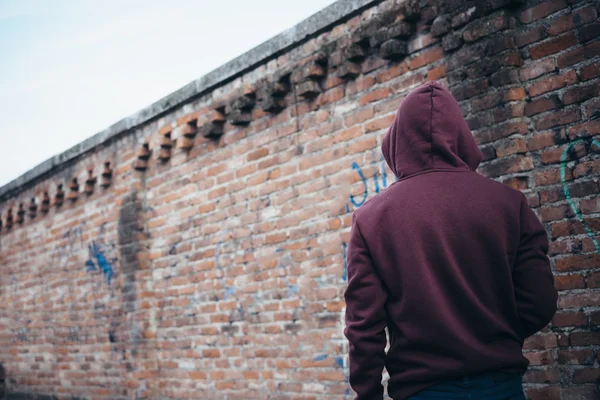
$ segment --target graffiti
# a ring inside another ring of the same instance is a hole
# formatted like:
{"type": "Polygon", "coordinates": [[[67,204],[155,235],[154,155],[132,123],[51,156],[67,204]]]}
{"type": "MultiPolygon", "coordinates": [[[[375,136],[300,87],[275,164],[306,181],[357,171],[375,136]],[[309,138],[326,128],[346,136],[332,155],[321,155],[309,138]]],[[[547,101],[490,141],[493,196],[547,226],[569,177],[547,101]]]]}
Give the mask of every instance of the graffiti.
{"type": "MultiPolygon", "coordinates": [[[[593,232],[586,223],[582,214],[574,200],[572,198],[566,182],[566,174],[567,160],[569,153],[573,146],[584,142],[584,140],[578,140],[569,144],[562,153],[560,159],[561,163],[560,176],[563,189],[567,202],[577,218],[582,224],[585,231],[592,241],[596,249],[600,254],[600,246],[593,232]]],[[[595,139],[591,143],[592,147],[594,145],[600,148],[600,141],[595,139]]]]}
{"type": "Polygon", "coordinates": [[[86,272],[96,271],[100,270],[105,278],[108,285],[110,286],[111,280],[114,273],[113,269],[111,265],[107,260],[100,248],[100,245],[96,241],[92,241],[88,246],[90,257],[85,263],[86,268],[86,272]]]}
{"type": "Polygon", "coordinates": [[[348,246],[346,242],[344,242],[342,243],[343,251],[343,264],[344,268],[343,275],[342,277],[343,281],[347,281],[348,278],[347,273],[348,270],[347,265],[347,250],[348,246]]]}
{"type": "Polygon", "coordinates": [[[235,288],[224,281],[224,271],[219,262],[220,250],[224,242],[220,241],[217,245],[215,251],[215,265],[218,271],[217,277],[223,289],[223,300],[227,300],[229,296],[233,297],[237,300],[235,288]]]}
{"type": "Polygon", "coordinates": [[[31,342],[29,324],[32,322],[29,319],[26,323],[27,326],[17,329],[13,329],[13,333],[15,334],[14,342],[31,342]]]}
{"type": "MultiPolygon", "coordinates": [[[[293,261],[290,255],[279,256],[278,265],[279,273],[283,280],[286,287],[286,297],[289,298],[298,293],[298,286],[294,284],[290,283],[288,275],[288,268],[293,262],[293,261]]],[[[284,250],[279,248],[275,250],[277,254],[281,254],[284,250]]]]}
{"type": "Polygon", "coordinates": [[[345,400],[351,393],[349,383],[349,378],[348,369],[345,365],[344,358],[341,356],[330,356],[326,354],[318,354],[311,359],[314,361],[322,361],[331,358],[334,362],[336,367],[341,368],[344,374],[344,381],[348,384],[344,396],[345,400]]]}
{"type": "Polygon", "coordinates": [[[67,230],[63,235],[63,239],[67,240],[69,243],[59,246],[55,246],[52,253],[52,259],[56,260],[61,266],[65,267],[70,257],[78,250],[82,247],[83,241],[83,229],[85,225],[85,221],[77,227],[67,230]]]}
{"type": "MultiPolygon", "coordinates": [[[[357,196],[350,194],[349,199],[349,203],[346,204],[346,211],[350,213],[350,205],[354,206],[355,209],[360,207],[367,201],[369,194],[368,180],[362,168],[357,162],[353,162],[351,166],[352,170],[356,171],[360,179],[363,186],[363,193],[357,196]],[[356,199],[361,196],[359,200],[356,199]]],[[[374,152],[373,157],[373,161],[371,166],[373,169],[373,175],[374,189],[376,194],[379,193],[388,186],[385,160],[382,154],[380,156],[380,162],[376,161],[376,155],[374,152]],[[381,184],[380,181],[380,176],[381,178],[381,184]]]]}
{"type": "Polygon", "coordinates": [[[79,343],[83,342],[87,343],[88,341],[88,334],[85,335],[85,341],[84,339],[84,335],[81,334],[81,330],[79,326],[75,326],[69,328],[67,335],[65,339],[65,342],[70,342],[79,343]]]}

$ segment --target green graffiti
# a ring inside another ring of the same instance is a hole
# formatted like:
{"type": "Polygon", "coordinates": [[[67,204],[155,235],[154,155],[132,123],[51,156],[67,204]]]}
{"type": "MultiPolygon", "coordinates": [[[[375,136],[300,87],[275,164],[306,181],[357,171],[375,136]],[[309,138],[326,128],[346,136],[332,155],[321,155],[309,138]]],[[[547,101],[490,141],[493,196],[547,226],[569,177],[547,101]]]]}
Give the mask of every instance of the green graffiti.
{"type": "MultiPolygon", "coordinates": [[[[582,224],[586,232],[591,239],[597,251],[600,253],[600,246],[598,242],[595,238],[595,234],[587,225],[584,220],[583,216],[581,212],[571,197],[569,190],[566,183],[566,175],[567,159],[569,151],[573,146],[585,142],[582,140],[578,140],[569,144],[566,148],[562,154],[560,159],[561,163],[560,176],[562,185],[566,200],[576,216],[576,217],[582,224]]],[[[600,141],[594,140],[590,143],[599,147],[600,149],[600,141]]]]}

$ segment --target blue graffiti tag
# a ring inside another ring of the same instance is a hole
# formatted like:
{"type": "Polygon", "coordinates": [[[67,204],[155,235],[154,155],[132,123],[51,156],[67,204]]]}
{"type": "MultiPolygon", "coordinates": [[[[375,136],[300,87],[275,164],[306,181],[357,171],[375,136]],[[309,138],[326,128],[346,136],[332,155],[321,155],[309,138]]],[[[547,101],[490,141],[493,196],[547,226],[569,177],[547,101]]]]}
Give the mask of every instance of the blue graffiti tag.
{"type": "MultiPolygon", "coordinates": [[[[568,154],[570,150],[573,146],[578,144],[583,143],[583,140],[578,140],[569,144],[565,149],[561,155],[560,162],[561,160],[561,166],[560,173],[561,181],[566,200],[576,216],[576,217],[582,224],[586,232],[591,239],[594,245],[596,250],[600,253],[600,246],[597,240],[596,240],[594,232],[591,230],[585,222],[582,214],[573,200],[571,196],[568,188],[566,182],[566,174],[567,160],[568,154]]],[[[600,141],[594,139],[591,143],[599,147],[600,149],[600,141]]]]}
{"type": "Polygon", "coordinates": [[[343,246],[343,256],[344,270],[343,275],[342,277],[343,281],[347,281],[347,243],[343,242],[342,244],[343,246]]]}
{"type": "Polygon", "coordinates": [[[217,277],[219,281],[223,287],[223,296],[224,300],[227,300],[229,296],[233,296],[237,300],[235,288],[232,286],[227,284],[223,278],[224,274],[223,268],[219,265],[219,250],[223,243],[221,241],[216,245],[215,252],[215,265],[217,269],[221,272],[221,277],[217,277]]]}
{"type": "Polygon", "coordinates": [[[96,271],[99,267],[106,279],[108,285],[110,285],[112,277],[114,273],[111,265],[106,259],[106,258],[95,241],[92,242],[88,247],[91,257],[85,262],[86,268],[86,272],[96,271]]]}
{"type": "MultiPolygon", "coordinates": [[[[381,155],[379,164],[375,159],[375,155],[372,163],[373,167],[373,176],[375,193],[379,193],[388,186],[387,181],[387,174],[385,166],[385,161],[383,155],[381,155]],[[381,185],[379,181],[379,175],[381,175],[381,185]]],[[[363,171],[363,170],[357,162],[352,162],[352,169],[357,172],[363,185],[363,190],[362,197],[358,202],[354,195],[350,193],[350,203],[356,208],[358,208],[364,204],[369,196],[368,181],[363,171]]],[[[346,211],[350,213],[350,204],[346,203],[346,211]]]]}
{"type": "Polygon", "coordinates": [[[356,202],[355,200],[355,196],[352,194],[350,194],[350,200],[353,205],[358,208],[359,207],[365,203],[368,196],[368,189],[367,180],[360,166],[356,162],[352,162],[352,169],[356,171],[359,175],[360,177],[364,187],[363,196],[362,200],[360,202],[356,202]]]}

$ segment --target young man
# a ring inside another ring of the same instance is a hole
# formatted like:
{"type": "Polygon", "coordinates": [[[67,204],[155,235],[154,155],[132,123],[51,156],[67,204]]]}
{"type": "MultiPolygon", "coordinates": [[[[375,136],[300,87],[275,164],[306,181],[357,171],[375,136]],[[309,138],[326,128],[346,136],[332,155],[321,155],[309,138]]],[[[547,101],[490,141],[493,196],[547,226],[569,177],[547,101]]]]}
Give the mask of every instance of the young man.
{"type": "Polygon", "coordinates": [[[482,157],[456,100],[438,82],[430,82],[417,88],[404,99],[382,144],[383,156],[398,180],[355,211],[347,255],[349,280],[345,296],[347,305],[345,334],[349,341],[350,384],[357,393],[357,400],[383,399],[382,371],[385,366],[389,374],[388,393],[393,399],[524,399],[521,377],[529,363],[522,353],[523,340],[546,326],[555,313],[557,296],[547,252],[548,240],[544,229],[522,193],[475,173],[482,157]],[[386,355],[386,326],[389,332],[390,347],[386,355]]]}

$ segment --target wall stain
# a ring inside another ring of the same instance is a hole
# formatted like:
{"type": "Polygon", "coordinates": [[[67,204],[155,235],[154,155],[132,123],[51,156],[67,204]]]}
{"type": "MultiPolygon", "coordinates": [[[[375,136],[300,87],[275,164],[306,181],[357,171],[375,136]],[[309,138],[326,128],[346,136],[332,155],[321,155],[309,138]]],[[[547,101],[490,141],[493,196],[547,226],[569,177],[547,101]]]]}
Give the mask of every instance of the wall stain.
{"type": "MultiPolygon", "coordinates": [[[[577,218],[582,224],[585,231],[592,241],[597,252],[600,253],[600,245],[596,239],[595,234],[586,223],[582,214],[577,205],[571,196],[567,185],[566,172],[567,164],[570,151],[572,147],[578,144],[584,143],[586,142],[582,139],[570,143],[563,152],[560,159],[561,163],[560,174],[562,186],[566,200],[577,218]]],[[[600,151],[600,141],[595,139],[590,142],[590,147],[596,146],[600,151]]]]}

